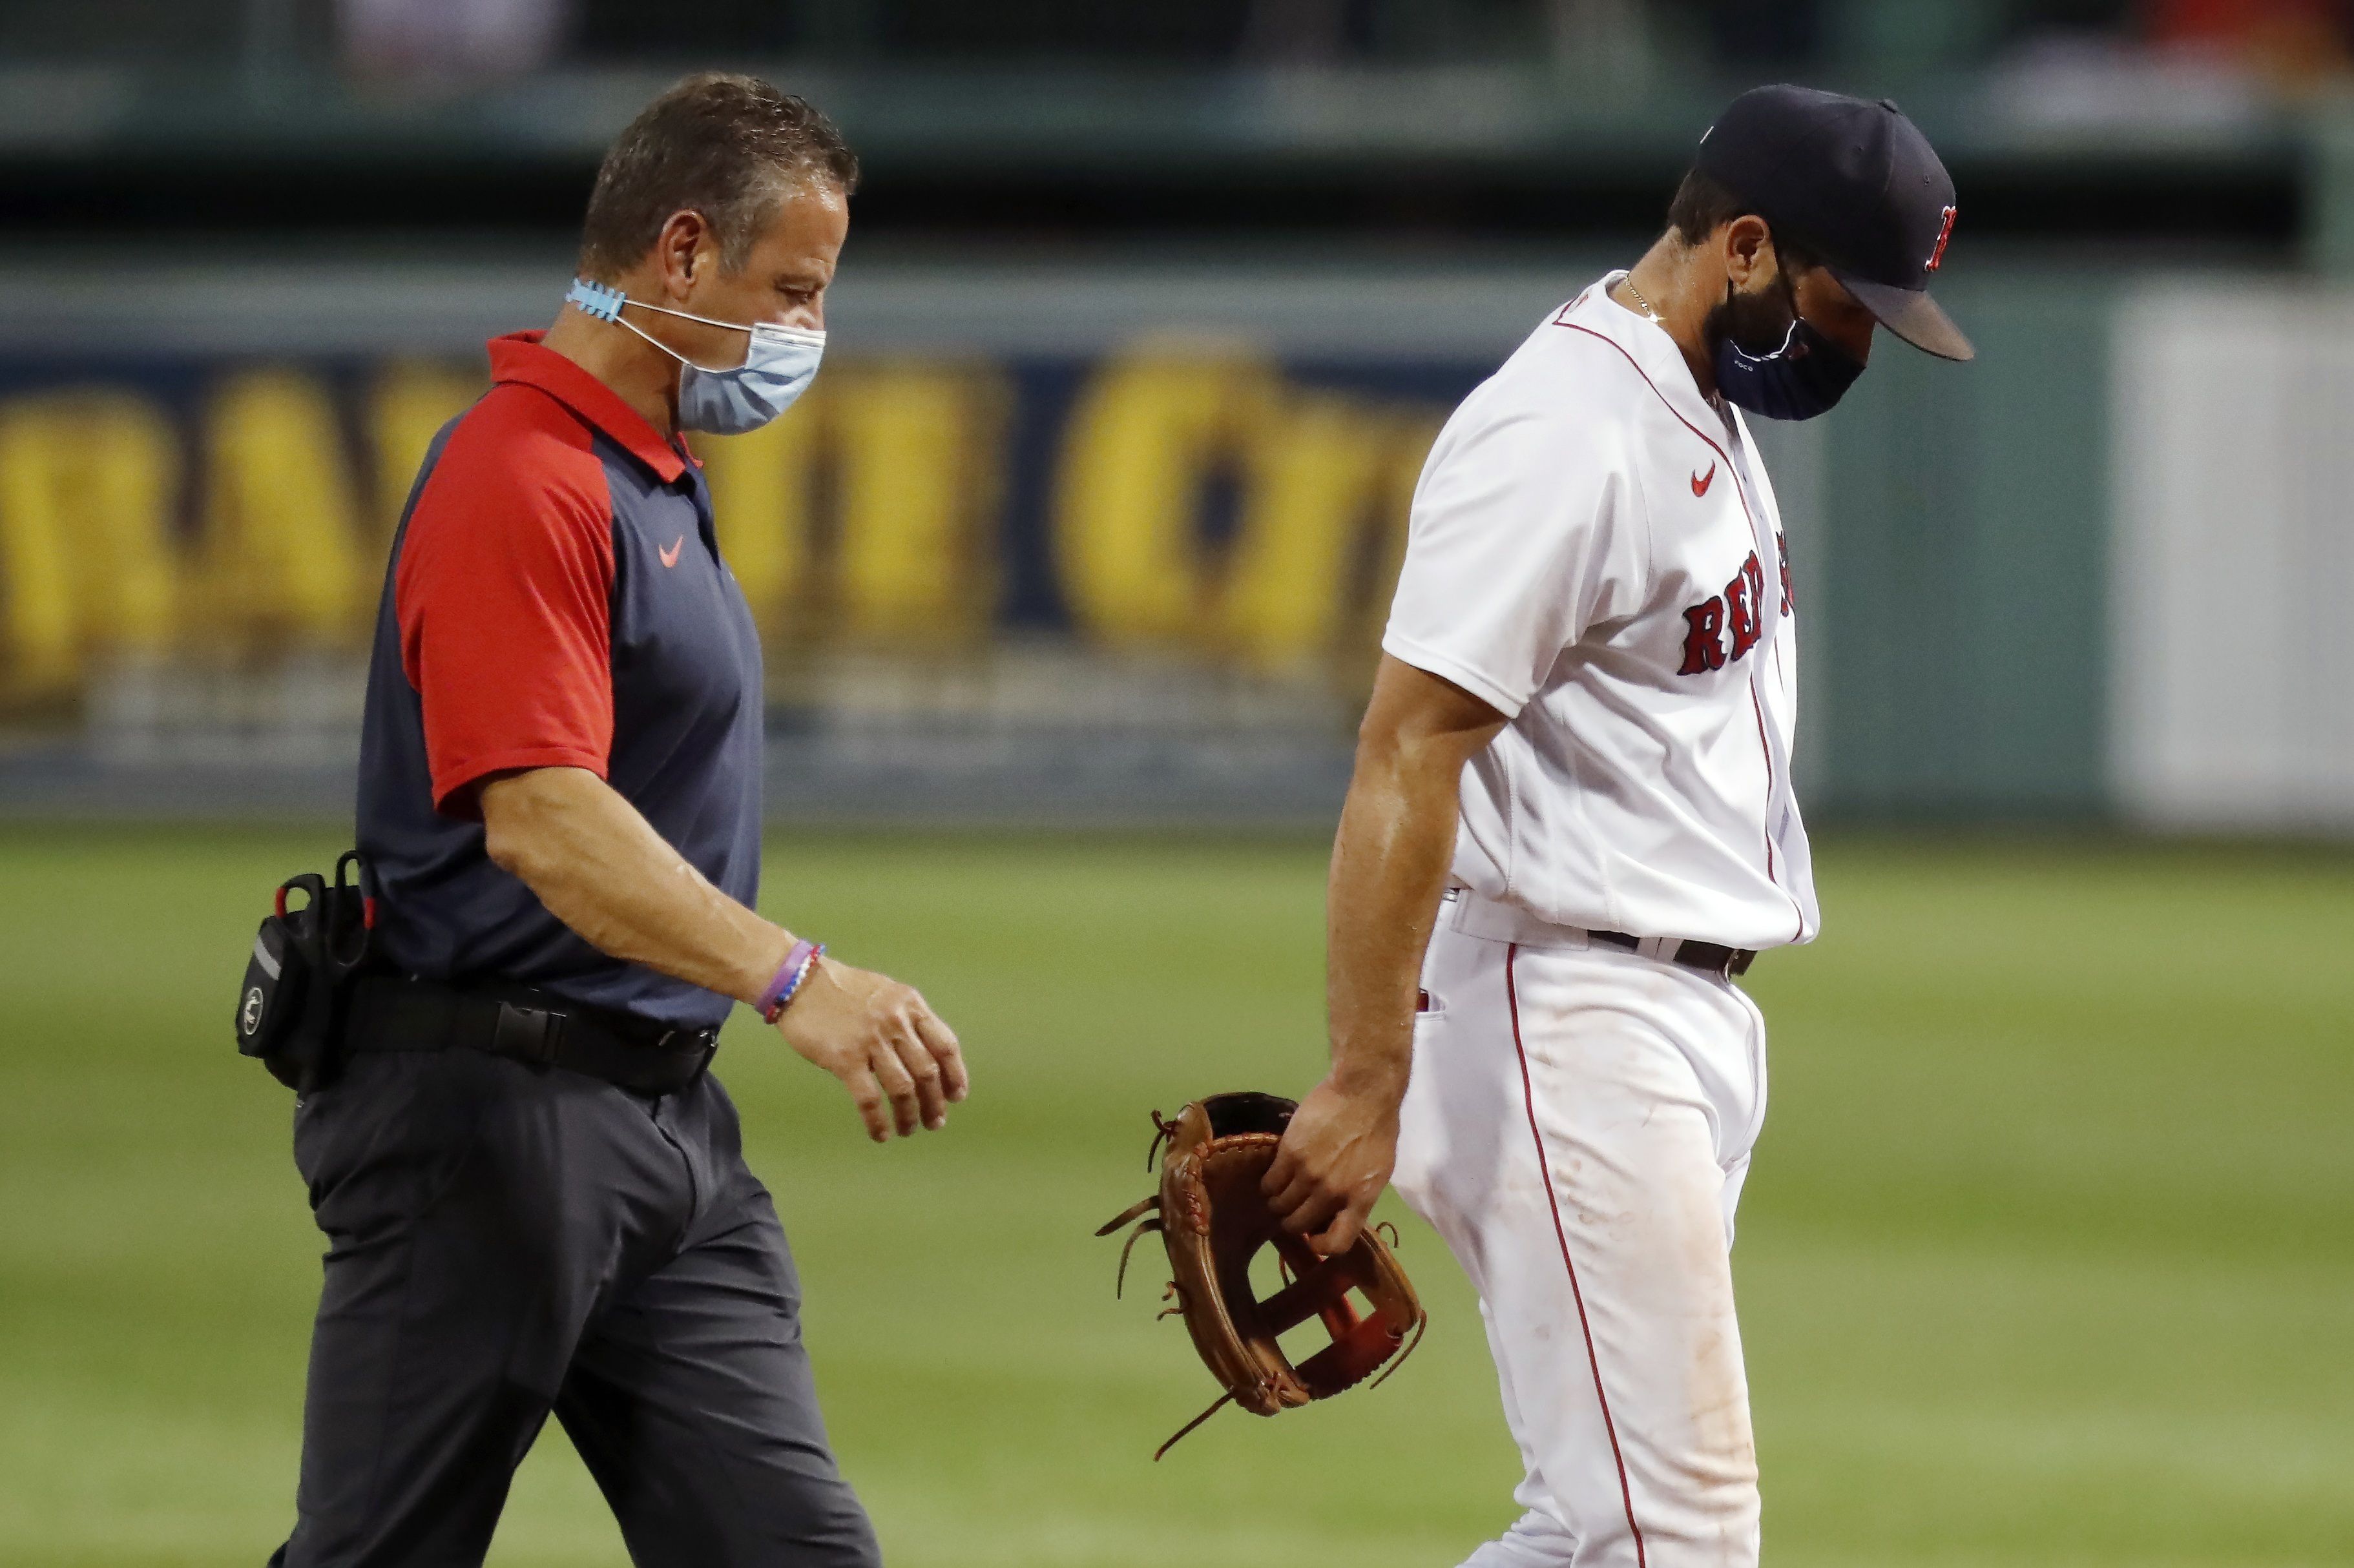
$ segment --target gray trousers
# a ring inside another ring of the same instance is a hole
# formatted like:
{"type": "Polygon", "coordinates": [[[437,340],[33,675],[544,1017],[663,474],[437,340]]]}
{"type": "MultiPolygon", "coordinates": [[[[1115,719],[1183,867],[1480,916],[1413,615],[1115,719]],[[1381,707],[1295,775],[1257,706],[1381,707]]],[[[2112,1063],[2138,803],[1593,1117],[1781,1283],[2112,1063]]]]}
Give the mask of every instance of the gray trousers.
{"type": "Polygon", "coordinates": [[[769,1196],[742,1161],[737,1113],[715,1078],[654,1100],[571,1073],[456,1050],[357,1056],[338,1083],[297,1103],[294,1153],[329,1248],[309,1368],[297,1524],[271,1562],[280,1568],[472,1568],[483,1560],[516,1467],[553,1410],[603,1491],[640,1568],[872,1568],[880,1559],[866,1515],[834,1465],[800,1330],[798,1279],[769,1196]]]}

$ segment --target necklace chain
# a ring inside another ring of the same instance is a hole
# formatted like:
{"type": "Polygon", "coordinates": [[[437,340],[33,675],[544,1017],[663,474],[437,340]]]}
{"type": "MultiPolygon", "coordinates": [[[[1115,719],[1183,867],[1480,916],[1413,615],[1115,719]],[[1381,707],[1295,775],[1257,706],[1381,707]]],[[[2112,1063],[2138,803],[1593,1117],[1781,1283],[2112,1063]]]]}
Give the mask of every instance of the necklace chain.
{"type": "MultiPolygon", "coordinates": [[[[1641,308],[1647,318],[1655,324],[1664,325],[1662,318],[1633,281],[1630,271],[1621,281],[1629,294],[1641,308]]],[[[1724,412],[1724,403],[1720,392],[1712,392],[1707,395],[1707,401],[1721,413],[1724,412]]]]}
{"type": "Polygon", "coordinates": [[[1662,319],[1657,311],[1634,283],[1630,271],[1621,281],[1629,294],[1641,308],[1647,318],[1656,324],[1661,323],[1662,319]]]}

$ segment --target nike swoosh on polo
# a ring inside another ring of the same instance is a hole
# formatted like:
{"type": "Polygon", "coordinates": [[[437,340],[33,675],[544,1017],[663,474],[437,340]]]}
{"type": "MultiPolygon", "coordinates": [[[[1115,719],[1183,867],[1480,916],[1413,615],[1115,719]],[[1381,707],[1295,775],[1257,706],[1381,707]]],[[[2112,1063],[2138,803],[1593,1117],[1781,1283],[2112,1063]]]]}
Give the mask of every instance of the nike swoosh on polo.
{"type": "Polygon", "coordinates": [[[1691,489],[1695,497],[1704,496],[1712,482],[1717,465],[1713,461],[1705,475],[1696,472],[1691,476],[1691,489]]]}
{"type": "Polygon", "coordinates": [[[684,543],[683,532],[671,546],[657,551],[663,566],[667,568],[675,567],[684,543]]]}

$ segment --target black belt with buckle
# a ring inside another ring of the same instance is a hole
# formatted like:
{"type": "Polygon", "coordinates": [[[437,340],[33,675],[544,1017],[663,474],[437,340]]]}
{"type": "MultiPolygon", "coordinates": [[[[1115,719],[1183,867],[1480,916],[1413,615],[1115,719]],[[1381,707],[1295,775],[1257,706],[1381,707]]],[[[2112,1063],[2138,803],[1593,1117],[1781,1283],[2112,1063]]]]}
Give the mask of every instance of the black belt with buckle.
{"type": "Polygon", "coordinates": [[[495,984],[459,987],[398,976],[372,975],[357,980],[343,1037],[348,1053],[428,1052],[460,1047],[584,1074],[641,1095],[662,1095],[684,1090],[701,1077],[716,1051],[718,1029],[669,1029],[631,1014],[573,1001],[533,988],[495,984]]]}
{"type": "MultiPolygon", "coordinates": [[[[1756,956],[1756,951],[1695,940],[1684,940],[1678,945],[1671,956],[1676,963],[1729,979],[1745,974],[1756,956]]],[[[1624,932],[1594,929],[1588,933],[1590,939],[1632,950],[1640,950],[1642,939],[1624,932]]]]}

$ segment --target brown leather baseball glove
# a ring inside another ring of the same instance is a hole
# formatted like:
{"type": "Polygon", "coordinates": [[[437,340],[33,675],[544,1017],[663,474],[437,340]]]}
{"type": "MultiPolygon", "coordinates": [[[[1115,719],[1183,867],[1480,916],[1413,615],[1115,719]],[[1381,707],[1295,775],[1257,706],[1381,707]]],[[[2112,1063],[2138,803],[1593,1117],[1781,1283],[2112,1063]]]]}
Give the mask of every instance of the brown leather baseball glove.
{"type": "Polygon", "coordinates": [[[1149,1231],[1161,1234],[1173,1275],[1164,1297],[1174,1302],[1161,1316],[1182,1315],[1204,1362],[1227,1392],[1155,1451],[1156,1460],[1229,1401],[1263,1416],[1341,1393],[1410,1353],[1427,1318],[1389,1246],[1369,1226],[1345,1253],[1320,1258],[1299,1235],[1283,1229],[1260,1188],[1297,1103],[1270,1094],[1219,1094],[1185,1106],[1172,1121],[1151,1113],[1156,1130],[1147,1162],[1161,1158],[1161,1189],[1098,1229],[1105,1236],[1140,1218],[1122,1250],[1119,1285],[1135,1242],[1149,1231]],[[1330,1341],[1295,1365],[1278,1337],[1313,1317],[1320,1319],[1330,1341]],[[1262,1299],[1250,1280],[1250,1264],[1263,1246],[1275,1246],[1286,1284],[1262,1299]]]}

